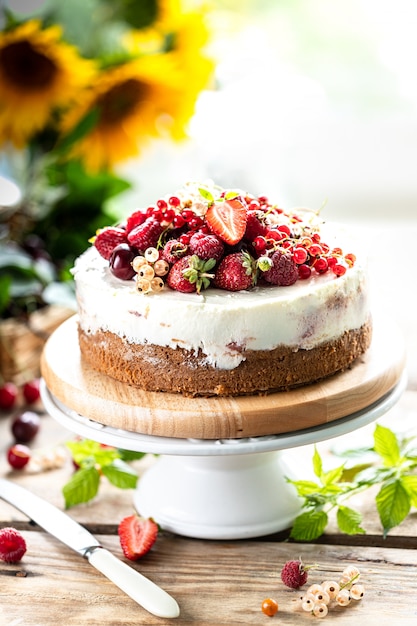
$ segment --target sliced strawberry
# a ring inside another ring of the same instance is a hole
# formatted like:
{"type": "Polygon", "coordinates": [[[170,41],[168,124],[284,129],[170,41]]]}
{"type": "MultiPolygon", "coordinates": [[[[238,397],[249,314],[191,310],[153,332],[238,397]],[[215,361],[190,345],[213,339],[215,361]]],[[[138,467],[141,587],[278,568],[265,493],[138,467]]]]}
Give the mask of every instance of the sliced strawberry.
{"type": "Polygon", "coordinates": [[[89,240],[94,245],[102,257],[109,261],[112,252],[116,246],[122,243],[127,243],[127,237],[126,232],[124,229],[116,227],[106,227],[97,231],[96,236],[89,240]]]}
{"type": "Polygon", "coordinates": [[[122,519],[118,528],[119,539],[125,557],[130,560],[136,560],[145,555],[152,547],[157,539],[158,531],[158,526],[153,519],[149,518],[145,519],[135,515],[131,515],[122,519]]]}
{"type": "Polygon", "coordinates": [[[239,242],[244,235],[246,229],[247,215],[247,209],[244,203],[236,197],[219,202],[213,203],[207,210],[205,217],[206,221],[212,232],[218,236],[223,241],[228,244],[233,245],[239,242]]]}

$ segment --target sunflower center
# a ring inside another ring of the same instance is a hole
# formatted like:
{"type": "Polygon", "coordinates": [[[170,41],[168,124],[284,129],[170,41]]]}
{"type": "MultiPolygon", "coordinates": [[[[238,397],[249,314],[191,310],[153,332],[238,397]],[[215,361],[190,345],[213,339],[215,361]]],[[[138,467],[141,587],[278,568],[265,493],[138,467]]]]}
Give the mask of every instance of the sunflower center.
{"type": "Polygon", "coordinates": [[[129,79],[122,83],[116,85],[98,99],[98,104],[100,111],[100,123],[106,125],[111,125],[125,118],[145,99],[147,92],[147,88],[145,84],[135,79],[129,79]]]}
{"type": "Polygon", "coordinates": [[[20,87],[33,90],[43,88],[49,85],[52,81],[57,70],[56,65],[47,57],[32,47],[28,41],[22,41],[9,44],[0,51],[0,65],[4,73],[10,82],[20,87]]]}

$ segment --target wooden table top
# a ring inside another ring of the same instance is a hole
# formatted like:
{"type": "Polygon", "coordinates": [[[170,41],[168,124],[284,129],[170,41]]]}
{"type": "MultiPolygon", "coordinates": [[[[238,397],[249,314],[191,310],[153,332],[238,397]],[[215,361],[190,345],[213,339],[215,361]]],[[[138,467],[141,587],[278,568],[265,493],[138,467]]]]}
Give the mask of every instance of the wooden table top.
{"type": "MultiPolygon", "coordinates": [[[[178,600],[181,612],[176,620],[161,619],[146,612],[74,552],[30,522],[24,515],[0,500],[0,526],[14,526],[23,532],[29,550],[19,564],[0,563],[0,626],[54,626],[58,623],[68,626],[99,626],[168,624],[173,623],[200,626],[217,626],[239,624],[312,624],[317,618],[300,610],[299,593],[285,587],[279,578],[280,569],[286,560],[301,557],[305,563],[318,563],[318,568],[310,573],[309,582],[320,582],[324,579],[337,577],[346,564],[359,566],[366,589],[364,600],[331,610],[327,618],[341,625],[411,626],[417,624],[417,516],[414,511],[384,539],[372,495],[366,492],[350,503],[362,512],[366,535],[351,536],[341,535],[333,521],[322,538],[313,543],[295,543],[288,541],[288,532],[249,540],[215,541],[188,538],[161,531],[150,553],[130,565],[164,588],[178,600]],[[261,602],[268,597],[275,598],[279,605],[279,612],[272,619],[261,613],[261,602]]],[[[394,312],[407,339],[409,376],[407,388],[397,404],[377,421],[395,431],[417,433],[417,336],[411,292],[406,291],[393,263],[382,273],[377,262],[376,281],[376,297],[385,312],[394,312]],[[387,280],[386,271],[392,271],[392,280],[387,280]]],[[[85,526],[119,558],[123,559],[116,527],[123,517],[134,512],[132,491],[120,491],[102,479],[98,497],[93,502],[70,509],[69,514],[85,526]]],[[[63,509],[62,487],[70,478],[73,468],[70,460],[61,468],[37,474],[11,472],[4,456],[12,440],[10,432],[11,415],[0,415],[0,475],[19,483],[63,509]]],[[[75,437],[49,416],[43,414],[41,430],[31,447],[40,448],[71,440],[75,437]]],[[[340,444],[362,445],[367,436],[372,436],[374,424],[340,438],[340,444]]],[[[320,442],[317,447],[329,466],[333,459],[331,452],[332,442],[320,442]]],[[[135,464],[139,472],[144,472],[155,459],[149,456],[135,464]]],[[[306,454],[312,455],[311,447],[306,446],[306,454]]],[[[391,241],[391,233],[387,231],[386,242],[391,241]]]]}

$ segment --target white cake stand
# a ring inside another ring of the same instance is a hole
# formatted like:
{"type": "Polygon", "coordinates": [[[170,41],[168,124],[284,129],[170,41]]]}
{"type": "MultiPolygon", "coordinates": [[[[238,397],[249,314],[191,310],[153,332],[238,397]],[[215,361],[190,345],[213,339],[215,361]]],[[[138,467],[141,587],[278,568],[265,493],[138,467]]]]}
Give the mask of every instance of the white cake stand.
{"type": "Polygon", "coordinates": [[[187,536],[208,539],[237,539],[267,535],[289,528],[300,510],[300,500],[286,478],[304,478],[309,470],[303,467],[312,457],[303,446],[348,433],[372,422],[392,407],[404,389],[405,350],[401,334],[390,321],[374,322],[374,337],[370,349],[350,370],[304,388],[263,396],[245,396],[237,398],[187,398],[179,395],[144,391],[113,380],[84,364],[79,351],[76,316],[62,324],[49,338],[42,355],[42,397],[46,410],[65,427],[83,437],[124,449],[161,455],[140,479],[133,502],[141,515],[154,518],[164,529],[187,536]]]}
{"type": "Polygon", "coordinates": [[[164,529],[186,536],[207,539],[240,539],[265,535],[288,529],[300,510],[300,502],[293,487],[286,481],[286,477],[297,478],[306,476],[305,463],[309,461],[303,446],[329,439],[351,432],[376,420],[395,404],[405,388],[404,375],[395,387],[371,406],[331,423],[292,433],[270,436],[216,440],[179,439],[133,433],[109,426],[83,416],[64,405],[52,395],[43,381],[42,396],[47,412],[63,426],[83,437],[124,449],[162,455],[151,468],[146,471],[139,481],[134,498],[135,506],[141,515],[154,518],[164,529]],[[297,455],[293,448],[299,448],[297,455]]]}

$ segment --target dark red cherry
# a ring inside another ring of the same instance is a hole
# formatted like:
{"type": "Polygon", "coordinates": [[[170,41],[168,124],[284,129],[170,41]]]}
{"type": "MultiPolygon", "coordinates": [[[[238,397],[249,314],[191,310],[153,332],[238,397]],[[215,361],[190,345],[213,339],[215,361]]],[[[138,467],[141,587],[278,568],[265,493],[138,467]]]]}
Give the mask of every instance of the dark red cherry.
{"type": "Polygon", "coordinates": [[[16,415],[13,419],[11,425],[11,430],[16,442],[25,443],[32,441],[39,431],[41,419],[38,414],[32,411],[25,411],[16,415]]]}
{"type": "Polygon", "coordinates": [[[115,247],[110,257],[109,262],[110,270],[114,276],[122,280],[131,280],[135,274],[131,264],[136,254],[134,250],[126,243],[122,243],[115,247]]]}

